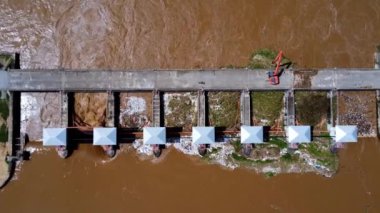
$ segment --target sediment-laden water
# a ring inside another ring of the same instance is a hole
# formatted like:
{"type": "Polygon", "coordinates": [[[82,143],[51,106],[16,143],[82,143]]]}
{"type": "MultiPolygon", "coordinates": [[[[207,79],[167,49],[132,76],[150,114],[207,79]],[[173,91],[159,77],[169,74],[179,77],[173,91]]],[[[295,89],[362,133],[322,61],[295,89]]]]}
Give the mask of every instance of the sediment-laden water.
{"type": "MultiPolygon", "coordinates": [[[[372,67],[374,50],[380,39],[380,2],[376,0],[358,1],[353,0],[291,1],[210,0],[176,1],[96,0],[92,1],[2,0],[0,4],[0,51],[21,52],[21,68],[112,68],[116,69],[135,68],[212,68],[247,65],[252,50],[264,47],[284,50],[287,57],[292,59],[298,67],[372,67]]],[[[106,159],[100,149],[85,145],[79,147],[68,160],[60,160],[52,149],[33,152],[31,161],[25,162],[17,174],[17,179],[0,192],[0,211],[16,212],[36,210],[50,212],[106,211],[112,209],[134,212],[158,211],[187,212],[202,211],[225,212],[229,211],[288,212],[380,212],[379,160],[380,156],[379,141],[369,139],[352,144],[339,153],[340,165],[338,173],[329,179],[311,174],[279,175],[268,179],[261,175],[242,169],[230,171],[214,165],[206,165],[199,159],[181,154],[172,148],[166,150],[160,161],[142,160],[131,150],[122,150],[114,160],[106,159]]],[[[94,126],[103,124],[106,95],[82,94],[76,96],[76,124],[94,126]],[[85,103],[94,103],[89,107],[84,107],[85,103]],[[82,98],[90,100],[83,104],[82,98]]],[[[127,96],[121,102],[126,117],[121,126],[141,126],[150,121],[150,115],[141,108],[137,113],[127,103],[137,102],[142,103],[141,99],[127,96]],[[131,113],[141,120],[127,120],[131,113]]],[[[34,123],[26,122],[23,127],[30,130],[46,124],[52,110],[39,107],[30,110],[37,119],[34,123]]],[[[59,102],[42,93],[41,97],[31,96],[30,101],[50,100],[53,109],[59,102]]],[[[349,106],[340,104],[343,113],[347,111],[349,106]]],[[[51,125],[60,123],[54,118],[51,125]]],[[[271,125],[275,125],[276,114],[271,125]]],[[[255,117],[260,122],[264,122],[261,118],[255,117]]],[[[38,132],[33,137],[40,137],[38,132]]]]}

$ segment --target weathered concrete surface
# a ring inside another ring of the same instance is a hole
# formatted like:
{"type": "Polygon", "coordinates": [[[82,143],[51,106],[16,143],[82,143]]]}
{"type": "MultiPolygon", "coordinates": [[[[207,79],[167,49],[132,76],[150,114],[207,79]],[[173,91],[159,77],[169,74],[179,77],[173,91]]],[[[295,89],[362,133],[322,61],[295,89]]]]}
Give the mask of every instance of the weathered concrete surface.
{"type": "Polygon", "coordinates": [[[4,89],[8,88],[8,73],[5,71],[0,70],[0,88],[1,88],[0,90],[4,90],[4,89]]]}
{"type": "Polygon", "coordinates": [[[115,90],[119,91],[138,90],[174,90],[178,91],[185,90],[198,90],[202,89],[209,90],[231,90],[254,89],[286,89],[292,86],[292,76],[291,72],[285,72],[281,79],[281,84],[276,86],[272,86],[268,84],[265,70],[255,71],[244,69],[223,69],[221,70],[162,70],[158,71],[150,70],[126,71],[111,71],[107,70],[101,71],[88,71],[84,70],[80,71],[38,70],[12,70],[7,73],[9,79],[8,83],[4,82],[0,85],[9,85],[0,89],[36,91],[59,90],[67,90],[71,91],[84,90],[88,91],[95,90],[115,90]]]}
{"type": "Polygon", "coordinates": [[[358,69],[352,70],[349,69],[345,70],[336,70],[332,69],[330,70],[320,70],[316,75],[311,77],[311,89],[318,89],[322,90],[326,89],[328,90],[332,89],[343,90],[359,90],[380,89],[380,72],[377,70],[356,70],[358,69]]]}
{"type": "Polygon", "coordinates": [[[242,125],[251,125],[251,102],[250,95],[249,91],[244,90],[244,91],[241,92],[240,102],[241,114],[241,121],[242,125]]]}
{"type": "Polygon", "coordinates": [[[312,75],[308,74],[308,79],[301,78],[302,73],[311,71],[309,70],[286,70],[280,78],[280,84],[275,86],[268,84],[266,70],[232,69],[221,69],[219,70],[131,70],[122,71],[100,70],[11,70],[8,72],[0,72],[0,90],[23,91],[56,91],[60,90],[73,91],[103,91],[107,90],[122,91],[151,90],[179,91],[204,90],[286,90],[290,89],[311,90],[329,90],[333,89],[342,90],[357,90],[380,89],[380,73],[374,69],[332,69],[314,70],[312,75]]]}

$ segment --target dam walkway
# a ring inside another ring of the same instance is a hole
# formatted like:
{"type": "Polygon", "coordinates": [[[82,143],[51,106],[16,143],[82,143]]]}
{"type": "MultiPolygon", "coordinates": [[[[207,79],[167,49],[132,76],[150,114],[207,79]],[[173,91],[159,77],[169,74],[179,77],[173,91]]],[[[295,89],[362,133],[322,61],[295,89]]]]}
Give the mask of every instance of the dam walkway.
{"type": "Polygon", "coordinates": [[[112,70],[25,70],[18,70],[0,71],[0,90],[15,91],[145,91],[149,90],[174,91],[190,91],[207,90],[211,91],[252,90],[380,90],[380,71],[375,69],[323,69],[317,70],[297,69],[299,70],[286,69],[281,76],[279,85],[270,85],[267,80],[267,70],[233,69],[207,70],[122,70],[118,71],[112,70]]]}

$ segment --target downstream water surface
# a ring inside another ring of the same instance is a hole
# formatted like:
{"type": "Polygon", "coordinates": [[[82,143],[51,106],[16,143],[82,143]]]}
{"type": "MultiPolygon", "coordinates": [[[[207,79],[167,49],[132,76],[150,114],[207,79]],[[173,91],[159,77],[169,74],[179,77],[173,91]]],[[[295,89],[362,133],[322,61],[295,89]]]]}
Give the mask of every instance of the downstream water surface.
{"type": "MultiPolygon", "coordinates": [[[[41,0],[0,0],[0,51],[21,52],[22,68],[111,68],[116,69],[137,68],[216,68],[230,65],[245,66],[253,49],[265,47],[284,50],[287,56],[295,61],[298,67],[372,67],[375,48],[380,42],[380,1],[332,0],[313,1],[293,0],[286,1],[216,0],[171,1],[161,0],[138,1],[134,0],[53,1],[41,0]]],[[[252,172],[241,169],[230,171],[217,166],[206,165],[199,160],[179,153],[172,148],[159,162],[142,161],[131,151],[120,152],[112,162],[105,158],[100,150],[84,144],[67,160],[59,159],[54,150],[34,152],[31,160],[22,165],[16,179],[0,192],[0,207],[2,212],[24,212],[28,211],[49,212],[103,212],[111,209],[130,212],[164,211],[173,212],[228,212],[232,211],[285,212],[380,212],[380,153],[379,140],[366,139],[351,145],[339,153],[341,161],[339,173],[330,179],[311,174],[279,175],[268,179],[252,172]]]]}

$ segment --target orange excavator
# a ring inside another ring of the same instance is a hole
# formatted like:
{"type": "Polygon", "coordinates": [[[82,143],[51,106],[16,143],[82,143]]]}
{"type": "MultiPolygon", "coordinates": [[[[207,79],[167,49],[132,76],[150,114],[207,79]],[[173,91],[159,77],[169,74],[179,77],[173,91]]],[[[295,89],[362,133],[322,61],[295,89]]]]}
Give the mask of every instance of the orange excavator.
{"type": "Polygon", "coordinates": [[[275,68],[274,71],[271,71],[267,72],[268,76],[268,80],[271,85],[278,85],[279,83],[279,78],[282,72],[281,65],[282,67],[281,62],[283,58],[283,52],[284,51],[280,50],[276,57],[272,62],[272,64],[275,64],[275,68]]]}

